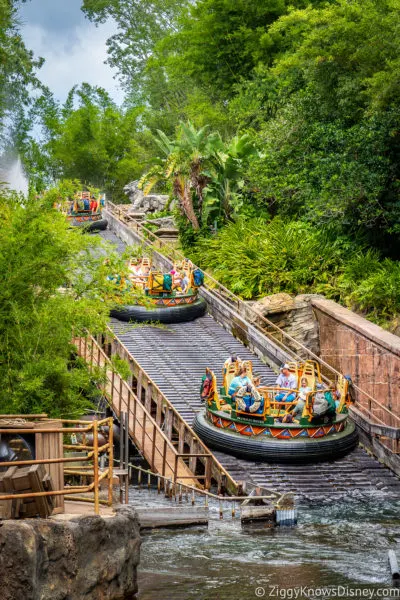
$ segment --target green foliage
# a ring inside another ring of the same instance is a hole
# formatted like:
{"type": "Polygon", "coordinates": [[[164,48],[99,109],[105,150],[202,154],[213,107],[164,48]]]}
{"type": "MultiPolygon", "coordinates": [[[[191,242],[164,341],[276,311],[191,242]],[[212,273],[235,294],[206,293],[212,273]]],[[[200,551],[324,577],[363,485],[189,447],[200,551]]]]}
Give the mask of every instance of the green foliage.
{"type": "Polygon", "coordinates": [[[174,30],[176,17],[184,7],[189,4],[188,0],[141,0],[83,0],[82,8],[87,16],[97,23],[105,22],[108,18],[112,18],[118,25],[118,33],[114,35],[108,40],[109,60],[110,65],[118,68],[121,77],[138,93],[140,86],[140,78],[149,57],[156,43],[174,30]]]}
{"type": "Polygon", "coordinates": [[[236,293],[245,298],[252,299],[266,294],[284,291],[291,293],[303,293],[327,284],[340,273],[344,257],[349,251],[350,244],[341,239],[333,241],[322,232],[303,222],[285,222],[277,217],[267,224],[262,218],[248,220],[240,219],[236,222],[226,226],[217,237],[199,242],[195,250],[195,260],[206,268],[211,268],[216,277],[236,293]]]}
{"type": "Polygon", "coordinates": [[[17,15],[19,0],[0,0],[0,148],[10,142],[19,126],[19,122],[24,119],[24,108],[29,105],[31,100],[29,92],[29,88],[39,87],[39,82],[35,75],[36,70],[42,65],[42,60],[35,60],[32,53],[25,46],[19,31],[17,15]]]}
{"type": "Polygon", "coordinates": [[[130,181],[139,178],[149,158],[145,145],[150,137],[139,133],[139,120],[143,111],[141,107],[124,110],[117,107],[102,88],[84,84],[79,88],[73,87],[64,105],[60,106],[49,93],[44,94],[36,101],[33,112],[42,126],[42,141],[38,147],[37,140],[31,139],[25,142],[23,153],[30,172],[34,175],[44,171],[44,179],[49,182],[62,178],[79,179],[89,186],[94,186],[107,192],[110,199],[118,202],[127,200],[122,188],[130,181]]]}
{"type": "Polygon", "coordinates": [[[178,224],[183,231],[189,223],[194,232],[207,231],[208,224],[218,221],[222,223],[238,213],[243,204],[242,188],[244,187],[243,172],[249,160],[257,151],[248,135],[236,136],[228,143],[224,143],[219,133],[210,131],[206,126],[198,129],[191,123],[186,124],[181,121],[175,139],[168,138],[166,134],[159,130],[156,142],[166,158],[144,175],[140,184],[146,194],[159,181],[170,182],[172,193],[177,200],[182,219],[178,219],[178,224]]]}
{"type": "Polygon", "coordinates": [[[382,261],[377,252],[365,251],[346,238],[335,237],[302,221],[286,222],[277,217],[268,223],[259,218],[248,220],[240,219],[224,228],[216,238],[200,240],[190,255],[203,268],[210,269],[217,279],[230,289],[245,299],[255,299],[269,294],[284,292],[293,294],[306,293],[321,293],[365,314],[371,319],[386,326],[400,311],[400,263],[387,259],[382,261]]]}
{"type": "Polygon", "coordinates": [[[86,367],[73,353],[72,337],[83,335],[87,328],[93,333],[104,331],[111,307],[119,301],[118,289],[106,276],[111,266],[104,261],[106,252],[114,269],[123,272],[124,266],[119,256],[115,253],[96,236],[86,235],[74,229],[69,229],[64,216],[53,209],[45,199],[32,198],[21,201],[18,197],[1,194],[0,199],[0,268],[3,283],[0,287],[0,375],[1,379],[0,402],[3,412],[47,412],[52,415],[75,415],[84,411],[94,393],[94,383],[86,367]]]}

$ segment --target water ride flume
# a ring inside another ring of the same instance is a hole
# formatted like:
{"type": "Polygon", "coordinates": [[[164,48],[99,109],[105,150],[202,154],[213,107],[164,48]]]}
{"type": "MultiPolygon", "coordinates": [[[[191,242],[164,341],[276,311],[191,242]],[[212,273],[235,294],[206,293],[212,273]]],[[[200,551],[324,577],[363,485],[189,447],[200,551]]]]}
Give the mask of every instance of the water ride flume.
{"type": "Polygon", "coordinates": [[[80,191],[75,194],[73,200],[67,200],[57,203],[55,207],[65,214],[68,222],[71,227],[81,227],[88,231],[96,231],[105,230],[108,225],[107,220],[103,218],[102,211],[105,206],[105,194],[96,195],[87,191],[80,191]]]}
{"type": "Polygon", "coordinates": [[[131,285],[144,293],[144,299],[132,304],[126,304],[111,311],[111,316],[123,321],[148,322],[157,322],[166,324],[190,321],[205,314],[206,310],[206,302],[199,294],[199,289],[204,281],[204,276],[201,270],[194,267],[190,260],[184,259],[174,265],[170,272],[164,273],[152,264],[150,256],[133,256],[128,259],[129,277],[124,279],[121,285],[125,285],[128,290],[131,285]]]}
{"type": "Polygon", "coordinates": [[[236,357],[230,357],[224,364],[222,386],[219,391],[215,374],[208,368],[201,384],[201,397],[206,406],[196,417],[193,428],[208,446],[244,458],[256,461],[300,463],[334,459],[345,455],[356,446],[358,438],[354,423],[348,417],[348,407],[351,402],[349,391],[349,379],[340,375],[334,387],[322,380],[318,363],[311,361],[299,363],[292,362],[283,365],[277,385],[272,387],[260,386],[259,378],[254,378],[251,361],[242,361],[236,357]],[[281,387],[282,382],[289,382],[288,387],[281,387]]]}

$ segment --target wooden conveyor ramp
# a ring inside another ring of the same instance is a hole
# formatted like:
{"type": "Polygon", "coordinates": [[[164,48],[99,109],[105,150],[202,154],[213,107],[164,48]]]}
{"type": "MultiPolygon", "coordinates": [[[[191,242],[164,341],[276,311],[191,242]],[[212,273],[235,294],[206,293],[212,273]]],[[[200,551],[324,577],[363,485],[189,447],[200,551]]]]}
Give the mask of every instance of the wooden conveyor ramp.
{"type": "Polygon", "coordinates": [[[122,413],[128,413],[129,433],[132,440],[139,449],[153,471],[177,482],[198,486],[199,484],[192,471],[180,456],[171,442],[137,397],[130,387],[114,369],[110,360],[95,339],[90,336],[86,338],[79,338],[75,340],[79,355],[91,365],[91,370],[101,368],[105,376],[105,382],[103,391],[118,418],[122,413]]]}
{"type": "MultiPolygon", "coordinates": [[[[252,359],[254,366],[254,372],[260,375],[264,386],[273,384],[277,375],[211,317],[207,315],[192,322],[168,325],[167,329],[145,326],[131,325],[112,319],[110,326],[129,354],[146,372],[184,420],[190,425],[201,406],[199,395],[200,382],[207,366],[216,373],[220,385],[223,363],[230,354],[237,354],[243,359],[252,359]]],[[[293,491],[302,497],[340,496],[347,495],[353,491],[357,493],[382,490],[389,494],[398,494],[400,490],[400,481],[392,472],[359,447],[345,457],[338,460],[307,465],[274,464],[244,460],[219,452],[212,452],[215,458],[233,480],[247,482],[282,492],[293,491]]],[[[123,250],[125,246],[113,232],[107,231],[100,235],[116,244],[119,250],[123,250]]]]}

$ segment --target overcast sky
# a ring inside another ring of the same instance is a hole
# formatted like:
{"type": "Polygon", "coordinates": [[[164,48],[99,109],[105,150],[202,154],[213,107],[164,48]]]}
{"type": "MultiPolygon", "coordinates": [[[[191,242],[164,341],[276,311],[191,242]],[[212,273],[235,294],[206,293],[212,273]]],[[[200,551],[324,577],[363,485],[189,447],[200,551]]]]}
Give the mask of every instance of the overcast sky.
{"type": "Polygon", "coordinates": [[[111,22],[97,27],[86,19],[80,9],[81,0],[31,0],[21,5],[20,14],[21,29],[24,40],[28,48],[34,51],[35,55],[43,57],[46,61],[39,73],[40,80],[50,88],[58,99],[64,102],[68,92],[74,85],[84,82],[104,87],[119,105],[123,99],[123,94],[113,77],[115,73],[109,66],[104,64],[107,56],[106,51],[106,39],[115,32],[115,25],[111,22]]]}

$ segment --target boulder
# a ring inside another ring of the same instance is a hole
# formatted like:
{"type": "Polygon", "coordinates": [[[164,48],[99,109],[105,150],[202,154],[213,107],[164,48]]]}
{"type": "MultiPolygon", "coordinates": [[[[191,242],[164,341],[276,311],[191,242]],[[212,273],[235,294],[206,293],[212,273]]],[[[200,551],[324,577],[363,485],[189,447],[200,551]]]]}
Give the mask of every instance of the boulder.
{"type": "MultiPolygon", "coordinates": [[[[297,341],[316,354],[319,354],[320,349],[319,336],[319,329],[318,322],[314,315],[311,302],[313,298],[322,296],[315,294],[303,294],[293,297],[286,293],[279,293],[264,297],[256,302],[247,303],[250,307],[282,329],[297,341]]],[[[246,311],[246,317],[258,322],[261,327],[263,323],[262,319],[254,318],[254,313],[251,311],[246,311]]]]}
{"type": "Polygon", "coordinates": [[[286,312],[295,309],[295,302],[293,297],[286,293],[279,293],[267,296],[256,302],[252,306],[254,310],[265,316],[273,314],[286,312]]]}
{"type": "Polygon", "coordinates": [[[2,600],[89,600],[120,600],[137,593],[137,569],[140,553],[140,537],[137,516],[133,508],[124,506],[117,510],[116,514],[108,517],[92,516],[80,516],[61,520],[53,519],[35,519],[2,521],[0,528],[0,569],[1,595],[2,600]]]}

